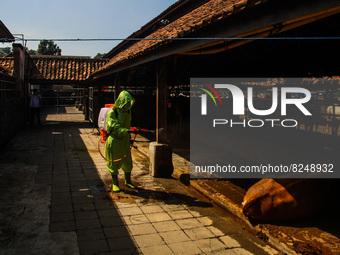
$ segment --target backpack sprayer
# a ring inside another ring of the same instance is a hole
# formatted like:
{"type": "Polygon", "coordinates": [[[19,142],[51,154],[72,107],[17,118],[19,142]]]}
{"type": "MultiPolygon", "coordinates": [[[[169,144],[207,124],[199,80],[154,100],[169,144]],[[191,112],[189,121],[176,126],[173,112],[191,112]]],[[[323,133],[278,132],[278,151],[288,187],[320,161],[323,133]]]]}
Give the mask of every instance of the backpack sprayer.
{"type": "Polygon", "coordinates": [[[118,159],[112,160],[107,159],[102,153],[100,149],[100,144],[103,143],[105,144],[107,139],[109,135],[107,132],[106,121],[107,115],[114,105],[115,104],[105,104],[105,108],[101,108],[98,119],[98,126],[100,129],[100,137],[98,141],[98,150],[100,154],[106,161],[111,162],[118,162],[122,160],[130,153],[132,149],[137,135],[141,132],[149,133],[153,133],[155,131],[146,129],[142,129],[135,127],[130,127],[129,131],[127,132],[131,133],[135,134],[133,139],[132,140],[131,144],[130,149],[123,157],[118,159]]]}

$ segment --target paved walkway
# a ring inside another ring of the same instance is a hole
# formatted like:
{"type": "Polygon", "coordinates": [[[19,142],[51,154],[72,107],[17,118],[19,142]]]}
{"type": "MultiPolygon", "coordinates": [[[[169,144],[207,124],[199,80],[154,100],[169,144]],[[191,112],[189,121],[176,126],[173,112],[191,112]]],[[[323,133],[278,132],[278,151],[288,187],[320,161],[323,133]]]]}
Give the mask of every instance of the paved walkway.
{"type": "MultiPolygon", "coordinates": [[[[42,126],[30,126],[13,139],[7,147],[2,150],[0,160],[0,191],[2,195],[0,199],[0,254],[153,254],[269,254],[277,254],[276,251],[265,245],[254,244],[253,240],[239,241],[232,237],[241,233],[229,233],[214,226],[211,218],[192,209],[196,202],[191,196],[165,189],[163,185],[153,179],[148,173],[143,157],[135,151],[133,155],[134,160],[133,179],[138,185],[140,189],[136,191],[126,189],[121,193],[113,195],[106,191],[110,188],[111,180],[105,162],[98,153],[97,148],[98,134],[89,123],[83,121],[83,116],[74,108],[66,108],[67,114],[47,114],[42,126]]],[[[120,173],[120,184],[124,182],[120,173]]]]}

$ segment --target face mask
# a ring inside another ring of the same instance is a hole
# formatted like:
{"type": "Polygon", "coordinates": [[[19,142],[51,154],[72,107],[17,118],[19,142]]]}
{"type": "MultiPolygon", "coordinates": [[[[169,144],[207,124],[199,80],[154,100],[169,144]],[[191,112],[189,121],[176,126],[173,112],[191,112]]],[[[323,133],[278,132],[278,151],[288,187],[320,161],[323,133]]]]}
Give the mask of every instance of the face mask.
{"type": "Polygon", "coordinates": [[[123,108],[126,110],[128,110],[130,108],[131,104],[130,102],[126,104],[125,104],[123,108]]]}

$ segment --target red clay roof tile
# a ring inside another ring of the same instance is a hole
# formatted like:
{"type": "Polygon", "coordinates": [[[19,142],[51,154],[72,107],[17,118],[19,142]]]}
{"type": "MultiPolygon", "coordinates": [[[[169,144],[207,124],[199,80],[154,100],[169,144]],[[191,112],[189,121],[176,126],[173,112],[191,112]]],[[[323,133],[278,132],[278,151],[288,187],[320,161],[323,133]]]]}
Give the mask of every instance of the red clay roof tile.
{"type": "MultiPolygon", "coordinates": [[[[183,37],[201,28],[219,20],[226,18],[230,15],[242,10],[249,5],[252,6],[260,2],[264,2],[268,0],[258,0],[260,1],[252,0],[211,0],[183,16],[148,35],[144,38],[174,38],[183,37]]],[[[127,60],[143,54],[165,44],[170,43],[168,40],[141,40],[130,46],[130,47],[114,56],[107,64],[98,71],[100,71],[108,69],[127,60]]]]}
{"type": "Polygon", "coordinates": [[[27,76],[28,80],[39,80],[62,81],[84,81],[95,71],[106,64],[109,61],[103,59],[99,60],[82,57],[55,56],[31,56],[28,61],[27,76]]]}
{"type": "Polygon", "coordinates": [[[12,74],[12,73],[14,69],[14,58],[12,57],[0,57],[0,71],[2,71],[2,69],[8,74],[12,74]]]}
{"type": "MultiPolygon", "coordinates": [[[[84,81],[95,71],[106,64],[109,61],[104,59],[99,60],[82,57],[53,56],[52,56],[32,56],[28,59],[28,63],[26,73],[28,80],[38,80],[61,81],[84,81]]],[[[6,71],[7,74],[12,74],[14,67],[14,57],[8,57],[6,58],[0,58],[0,70],[2,69],[6,71]]]]}

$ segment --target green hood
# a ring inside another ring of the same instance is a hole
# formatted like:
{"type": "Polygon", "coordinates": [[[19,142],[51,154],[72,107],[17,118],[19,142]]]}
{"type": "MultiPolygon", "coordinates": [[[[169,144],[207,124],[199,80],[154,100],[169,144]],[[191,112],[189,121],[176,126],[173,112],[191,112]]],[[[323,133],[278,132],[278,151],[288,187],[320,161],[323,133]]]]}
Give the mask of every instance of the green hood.
{"type": "Polygon", "coordinates": [[[135,101],[135,100],[131,95],[130,93],[126,91],[122,91],[119,95],[114,105],[114,108],[121,109],[123,109],[124,105],[130,102],[131,102],[131,105],[129,109],[132,107],[135,101]]]}

